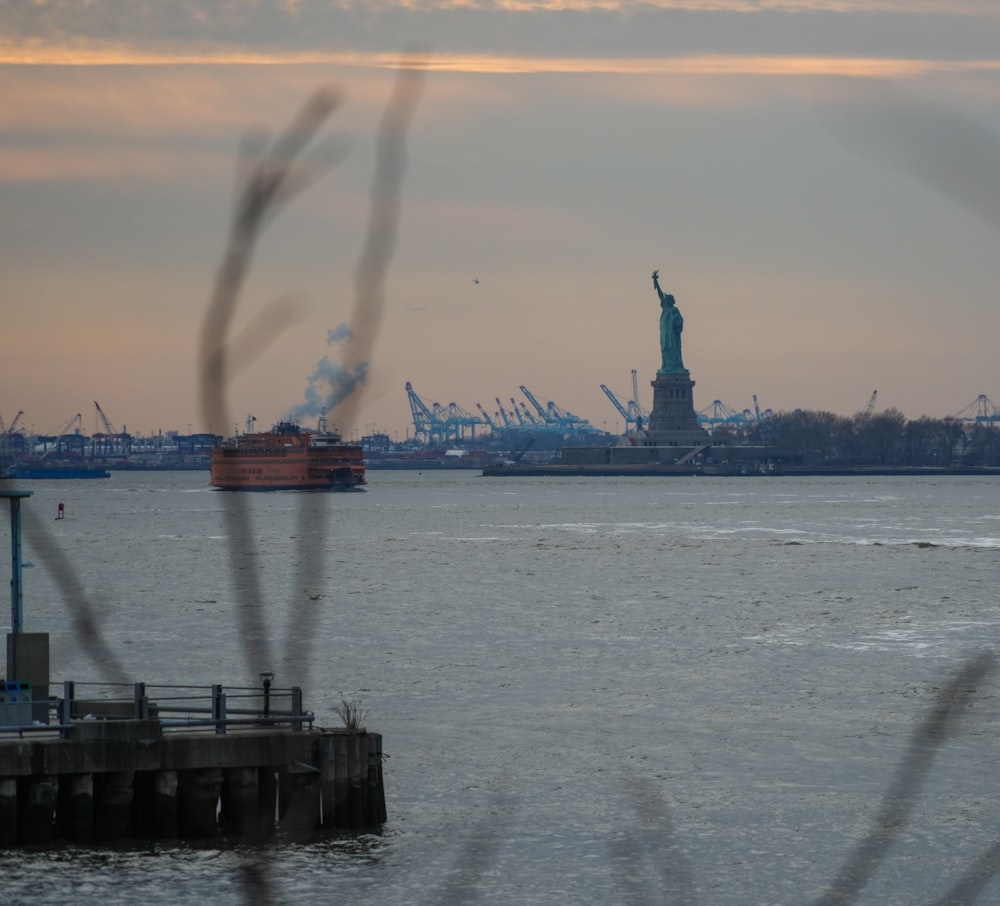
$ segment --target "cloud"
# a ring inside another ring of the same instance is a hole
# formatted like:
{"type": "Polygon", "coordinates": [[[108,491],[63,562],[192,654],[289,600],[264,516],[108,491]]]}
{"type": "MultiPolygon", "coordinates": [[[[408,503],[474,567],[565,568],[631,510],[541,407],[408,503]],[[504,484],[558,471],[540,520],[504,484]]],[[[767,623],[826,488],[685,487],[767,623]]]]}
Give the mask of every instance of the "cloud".
{"type": "Polygon", "coordinates": [[[504,60],[555,60],[649,59],[727,54],[748,58],[786,53],[822,57],[906,57],[952,59],[991,59],[1000,34],[1000,8],[990,0],[663,0],[618,3],[601,0],[513,0],[509,2],[353,2],[264,4],[248,2],[220,5],[138,0],[125,7],[112,0],[93,0],[85,4],[0,0],[4,34],[0,39],[0,63],[48,65],[212,64],[245,65],[321,63],[394,67],[398,48],[416,40],[436,49],[442,68],[501,72],[504,60]]]}

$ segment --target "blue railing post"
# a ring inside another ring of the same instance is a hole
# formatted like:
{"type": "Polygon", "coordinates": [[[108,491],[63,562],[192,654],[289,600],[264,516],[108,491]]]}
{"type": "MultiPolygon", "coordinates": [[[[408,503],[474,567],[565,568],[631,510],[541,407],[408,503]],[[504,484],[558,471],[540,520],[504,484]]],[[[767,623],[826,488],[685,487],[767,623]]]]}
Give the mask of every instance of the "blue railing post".
{"type": "Polygon", "coordinates": [[[57,709],[57,714],[60,727],[59,733],[61,738],[66,738],[69,731],[66,725],[72,724],[73,720],[73,704],[75,696],[75,683],[66,679],[63,683],[63,697],[57,709]]]}
{"type": "Polygon", "coordinates": [[[148,699],[146,695],[145,683],[139,682],[134,683],[134,699],[135,703],[134,716],[137,719],[147,719],[149,716],[149,710],[148,699]]]}
{"type": "Polygon", "coordinates": [[[226,734],[226,698],[225,694],[222,690],[221,684],[213,684],[212,689],[212,718],[215,723],[215,732],[218,734],[226,734]]]}

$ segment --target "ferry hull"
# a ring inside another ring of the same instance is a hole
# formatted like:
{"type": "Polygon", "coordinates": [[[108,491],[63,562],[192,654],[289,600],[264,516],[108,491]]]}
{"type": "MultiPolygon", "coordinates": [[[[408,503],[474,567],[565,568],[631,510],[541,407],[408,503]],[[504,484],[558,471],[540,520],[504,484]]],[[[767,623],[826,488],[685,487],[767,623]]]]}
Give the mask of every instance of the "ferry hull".
{"type": "Polygon", "coordinates": [[[242,491],[286,491],[313,490],[336,491],[363,490],[366,482],[363,452],[360,447],[341,443],[338,435],[300,431],[295,425],[277,425],[271,432],[236,436],[213,449],[210,485],[223,490],[242,491]]]}

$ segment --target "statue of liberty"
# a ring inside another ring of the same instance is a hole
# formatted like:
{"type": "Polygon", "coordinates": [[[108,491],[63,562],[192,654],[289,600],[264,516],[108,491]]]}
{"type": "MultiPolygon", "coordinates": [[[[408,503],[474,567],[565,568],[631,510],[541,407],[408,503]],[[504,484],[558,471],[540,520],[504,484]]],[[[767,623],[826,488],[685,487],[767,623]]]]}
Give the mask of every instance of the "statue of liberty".
{"type": "Polygon", "coordinates": [[[662,358],[662,364],[657,374],[674,373],[688,374],[682,360],[681,337],[683,329],[683,318],[675,303],[674,295],[663,292],[659,284],[658,269],[652,273],[653,284],[659,296],[661,305],[660,328],[660,339],[662,358]]]}

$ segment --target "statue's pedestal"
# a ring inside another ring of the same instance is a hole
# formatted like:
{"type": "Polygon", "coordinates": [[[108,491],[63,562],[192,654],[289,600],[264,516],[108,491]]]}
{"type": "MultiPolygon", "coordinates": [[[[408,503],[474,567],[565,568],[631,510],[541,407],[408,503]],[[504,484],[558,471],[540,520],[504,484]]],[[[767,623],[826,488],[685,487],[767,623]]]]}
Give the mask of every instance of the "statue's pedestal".
{"type": "Polygon", "coordinates": [[[710,435],[698,424],[693,402],[693,388],[695,383],[687,373],[658,373],[653,383],[653,406],[650,414],[645,443],[649,445],[693,447],[710,443],[710,435]]]}

